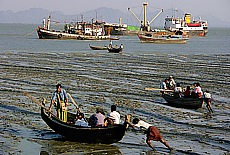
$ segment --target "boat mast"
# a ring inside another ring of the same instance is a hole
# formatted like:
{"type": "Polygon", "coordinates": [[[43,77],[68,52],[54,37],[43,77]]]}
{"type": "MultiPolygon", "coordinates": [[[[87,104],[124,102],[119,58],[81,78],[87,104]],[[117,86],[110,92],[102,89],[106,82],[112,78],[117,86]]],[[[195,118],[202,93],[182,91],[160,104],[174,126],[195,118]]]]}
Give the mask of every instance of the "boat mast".
{"type": "Polygon", "coordinates": [[[146,16],[147,12],[147,10],[146,12],[147,8],[148,2],[144,2],[143,5],[144,10],[143,21],[143,27],[144,31],[148,30],[148,28],[149,24],[147,27],[147,14],[146,16]]]}
{"type": "Polygon", "coordinates": [[[147,22],[147,8],[148,2],[144,2],[143,5],[143,11],[144,9],[143,17],[143,21],[140,20],[130,8],[128,8],[128,12],[129,10],[139,22],[141,25],[141,31],[150,31],[150,25],[163,11],[163,9],[161,9],[159,13],[149,22],[147,22]]]}
{"type": "Polygon", "coordinates": [[[161,11],[148,23],[151,24],[163,11],[163,9],[159,10],[161,11]]]}

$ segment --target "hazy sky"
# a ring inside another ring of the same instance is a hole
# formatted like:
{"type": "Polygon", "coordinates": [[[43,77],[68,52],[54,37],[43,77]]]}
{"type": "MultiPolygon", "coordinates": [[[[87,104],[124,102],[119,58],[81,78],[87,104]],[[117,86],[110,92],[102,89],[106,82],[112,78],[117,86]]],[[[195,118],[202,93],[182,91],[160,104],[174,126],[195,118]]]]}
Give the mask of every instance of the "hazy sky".
{"type": "MultiPolygon", "coordinates": [[[[133,8],[140,7],[140,11],[141,11],[141,7],[144,1],[145,0],[0,0],[0,11],[4,11],[11,10],[15,12],[27,10],[31,8],[42,8],[46,9],[50,11],[60,11],[66,14],[70,15],[82,13],[88,11],[94,10],[101,7],[106,7],[120,10],[123,12],[127,12],[127,7],[133,8]]],[[[193,15],[206,15],[208,14],[222,20],[226,21],[230,24],[230,0],[148,0],[149,7],[154,8],[154,7],[159,8],[168,9],[177,8],[185,12],[189,12],[193,15]]]]}

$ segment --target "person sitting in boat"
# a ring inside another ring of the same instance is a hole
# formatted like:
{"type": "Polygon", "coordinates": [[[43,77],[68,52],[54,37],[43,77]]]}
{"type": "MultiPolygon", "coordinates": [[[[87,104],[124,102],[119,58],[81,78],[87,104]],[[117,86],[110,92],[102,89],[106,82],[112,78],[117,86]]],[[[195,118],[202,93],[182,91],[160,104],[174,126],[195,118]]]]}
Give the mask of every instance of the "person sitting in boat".
{"type": "Polygon", "coordinates": [[[116,110],[116,105],[111,105],[111,111],[107,118],[104,120],[108,122],[106,123],[109,125],[117,124],[120,124],[120,115],[116,110]]]}
{"type": "Polygon", "coordinates": [[[192,94],[190,86],[187,86],[185,91],[183,92],[182,96],[186,98],[191,97],[191,92],[192,94]]]}
{"type": "Polygon", "coordinates": [[[123,44],[122,45],[121,43],[120,48],[123,49],[123,44]]]}
{"type": "Polygon", "coordinates": [[[194,87],[195,87],[192,93],[194,95],[191,95],[195,98],[202,98],[203,93],[202,92],[199,81],[198,83],[194,83],[194,87]]]}
{"type": "Polygon", "coordinates": [[[127,121],[126,122],[133,128],[137,127],[140,128],[144,128],[146,130],[145,133],[146,135],[147,133],[147,137],[146,142],[150,148],[153,148],[151,149],[155,150],[153,146],[150,141],[151,140],[155,141],[159,141],[167,147],[170,151],[174,149],[173,148],[169,146],[169,145],[166,140],[163,139],[158,129],[154,126],[153,126],[150,124],[144,121],[139,119],[140,118],[134,118],[133,120],[133,124],[132,124],[127,121]]]}
{"type": "Polygon", "coordinates": [[[168,90],[169,88],[169,80],[167,78],[161,83],[160,88],[161,89],[168,90]]]}
{"type": "Polygon", "coordinates": [[[103,108],[99,107],[97,107],[96,110],[96,114],[93,114],[89,119],[89,126],[94,127],[103,127],[105,126],[104,123],[105,118],[104,113],[104,112],[103,108]]]}
{"type": "Polygon", "coordinates": [[[85,127],[89,127],[87,122],[86,122],[84,118],[84,114],[80,112],[80,113],[77,114],[76,118],[75,125],[85,127]]]}
{"type": "Polygon", "coordinates": [[[62,120],[62,121],[67,122],[67,113],[68,99],[67,94],[65,90],[65,89],[62,88],[61,84],[58,83],[56,86],[56,90],[53,94],[51,101],[50,108],[49,106],[49,111],[51,111],[52,106],[55,102],[55,100],[57,100],[56,107],[57,113],[57,117],[62,120]]]}
{"type": "Polygon", "coordinates": [[[172,76],[170,76],[169,79],[169,88],[170,90],[174,90],[174,89],[176,85],[176,84],[172,76]]]}
{"type": "Polygon", "coordinates": [[[181,97],[182,93],[182,88],[180,84],[181,83],[177,83],[175,88],[174,89],[174,97],[176,98],[181,97]]]}
{"type": "Polygon", "coordinates": [[[108,47],[111,48],[113,47],[112,42],[112,41],[111,39],[108,47]]]}

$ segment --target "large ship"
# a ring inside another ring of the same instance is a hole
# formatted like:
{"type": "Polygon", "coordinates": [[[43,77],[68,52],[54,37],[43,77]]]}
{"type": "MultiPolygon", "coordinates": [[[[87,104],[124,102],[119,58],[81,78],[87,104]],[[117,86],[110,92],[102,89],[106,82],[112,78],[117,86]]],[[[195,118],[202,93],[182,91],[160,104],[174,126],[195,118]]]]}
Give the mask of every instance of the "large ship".
{"type": "Polygon", "coordinates": [[[87,40],[116,40],[120,39],[116,37],[112,38],[111,37],[109,34],[105,34],[104,25],[104,23],[94,22],[88,23],[83,21],[80,21],[73,24],[65,24],[64,29],[65,30],[51,30],[50,25],[51,21],[50,16],[49,17],[46,21],[46,19],[43,20],[43,27],[38,26],[37,32],[38,34],[39,39],[68,39],[87,40]]]}
{"type": "Polygon", "coordinates": [[[204,20],[200,20],[202,19],[200,17],[199,20],[191,19],[192,18],[190,13],[186,13],[184,17],[184,18],[166,17],[165,20],[165,27],[164,25],[165,30],[174,31],[181,31],[188,32],[186,33],[190,36],[203,36],[207,35],[208,31],[208,22],[204,20]]]}
{"type": "Polygon", "coordinates": [[[127,29],[128,25],[127,24],[123,24],[122,22],[122,18],[119,18],[119,24],[115,23],[106,23],[104,24],[105,32],[106,34],[115,35],[126,35],[127,33],[127,29]]]}

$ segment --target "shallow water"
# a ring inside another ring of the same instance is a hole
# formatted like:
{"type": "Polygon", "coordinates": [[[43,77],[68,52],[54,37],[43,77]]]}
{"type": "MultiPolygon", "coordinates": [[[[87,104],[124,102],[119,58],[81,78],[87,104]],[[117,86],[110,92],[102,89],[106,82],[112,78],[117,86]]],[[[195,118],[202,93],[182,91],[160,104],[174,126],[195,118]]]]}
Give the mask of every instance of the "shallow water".
{"type": "MultiPolygon", "coordinates": [[[[107,41],[100,41],[94,42],[90,41],[62,40],[42,40],[36,39],[36,34],[32,33],[34,27],[30,25],[19,25],[14,28],[22,31],[20,32],[9,34],[6,27],[4,32],[0,31],[1,42],[0,47],[1,58],[0,69],[0,89],[1,93],[0,106],[1,116],[0,125],[0,154],[119,154],[169,154],[168,150],[159,142],[152,142],[157,151],[151,151],[145,142],[145,135],[141,132],[134,132],[130,129],[121,141],[112,145],[90,144],[81,144],[67,141],[56,134],[43,122],[40,116],[40,107],[22,94],[26,91],[38,99],[49,99],[57,82],[61,82],[67,91],[71,94],[86,116],[90,116],[94,111],[96,106],[102,105],[109,113],[110,105],[117,104],[123,120],[125,114],[130,114],[134,117],[138,117],[158,127],[162,135],[175,150],[172,154],[229,154],[230,139],[229,131],[230,117],[229,95],[230,85],[230,54],[228,50],[228,41],[218,43],[216,37],[229,39],[228,31],[220,29],[214,29],[206,38],[191,38],[186,45],[168,45],[142,44],[134,37],[123,37],[117,43],[123,42],[125,50],[123,54],[111,54],[104,51],[90,51],[88,44],[105,45],[107,41]],[[167,106],[164,100],[157,91],[144,91],[145,87],[159,87],[160,81],[172,74],[176,81],[181,83],[185,87],[197,81],[201,82],[202,90],[209,90],[213,96],[212,106],[214,111],[212,118],[205,118],[207,111],[205,106],[197,110],[189,110],[167,106]],[[216,44],[222,45],[216,48],[216,44]]],[[[69,110],[75,111],[74,105],[70,105],[69,110]]]]}

